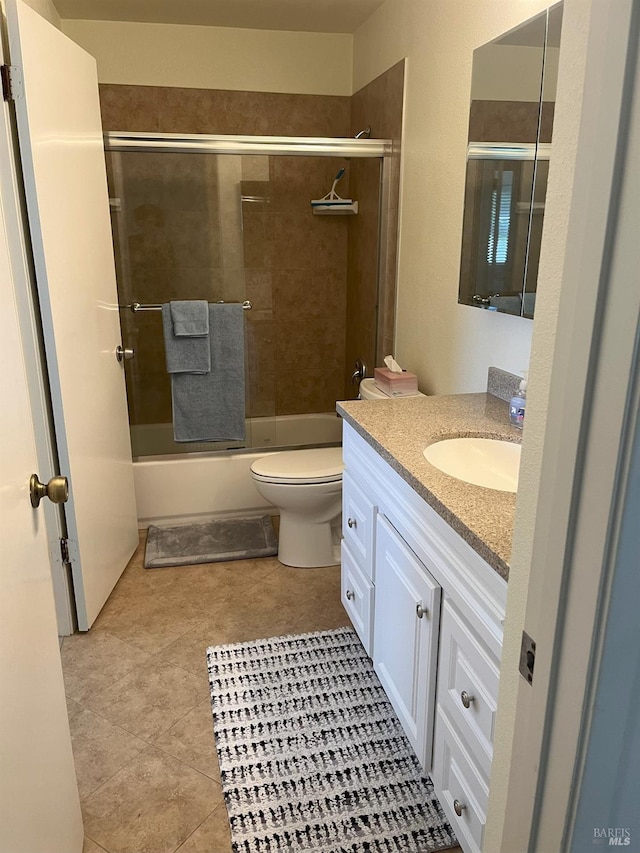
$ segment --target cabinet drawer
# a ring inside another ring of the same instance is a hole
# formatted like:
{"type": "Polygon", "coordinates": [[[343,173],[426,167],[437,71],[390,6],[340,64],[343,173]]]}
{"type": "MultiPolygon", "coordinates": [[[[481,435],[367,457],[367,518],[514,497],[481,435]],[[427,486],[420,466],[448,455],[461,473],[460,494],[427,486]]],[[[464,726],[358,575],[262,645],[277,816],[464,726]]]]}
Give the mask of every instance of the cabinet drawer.
{"type": "Polygon", "coordinates": [[[356,483],[347,469],[343,475],[343,496],[342,523],[344,540],[357,560],[362,571],[373,581],[373,556],[376,507],[356,483]]]}
{"type": "Polygon", "coordinates": [[[372,656],[373,631],[374,586],[362,572],[345,542],[343,542],[341,553],[341,597],[342,603],[368,655],[372,656]]]}
{"type": "Polygon", "coordinates": [[[445,598],[441,620],[438,693],[437,698],[438,705],[455,728],[472,757],[484,774],[485,780],[489,782],[493,752],[493,743],[499,680],[499,671],[497,663],[449,600],[445,598]]]}
{"type": "Polygon", "coordinates": [[[433,770],[431,774],[437,796],[465,853],[480,853],[486,817],[486,811],[488,803],[488,789],[485,782],[477,771],[453,729],[438,708],[436,716],[433,770]],[[456,803],[461,811],[459,816],[456,811],[456,803]]]}

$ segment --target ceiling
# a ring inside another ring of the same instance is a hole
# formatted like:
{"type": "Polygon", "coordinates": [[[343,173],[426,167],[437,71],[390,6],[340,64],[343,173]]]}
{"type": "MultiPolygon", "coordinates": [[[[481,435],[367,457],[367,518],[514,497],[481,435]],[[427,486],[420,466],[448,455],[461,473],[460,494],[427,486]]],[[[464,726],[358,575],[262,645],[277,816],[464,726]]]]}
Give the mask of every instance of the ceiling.
{"type": "Polygon", "coordinates": [[[53,0],[61,18],[202,25],[260,29],[341,33],[353,33],[385,0],[53,0]]]}

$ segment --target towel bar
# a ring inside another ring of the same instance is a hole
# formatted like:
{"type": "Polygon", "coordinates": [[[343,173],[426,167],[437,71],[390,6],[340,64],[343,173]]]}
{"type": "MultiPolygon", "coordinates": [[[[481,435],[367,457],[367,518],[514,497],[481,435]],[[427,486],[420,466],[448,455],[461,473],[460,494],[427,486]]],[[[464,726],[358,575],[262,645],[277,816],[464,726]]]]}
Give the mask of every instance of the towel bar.
{"type": "MultiPolygon", "coordinates": [[[[119,305],[118,307],[122,309],[128,309],[135,313],[141,311],[162,311],[162,304],[143,304],[136,302],[132,303],[127,305],[119,305]]],[[[248,300],[241,302],[243,310],[252,310],[252,303],[248,300]]],[[[227,304],[222,300],[218,300],[216,304],[227,304]]]]}

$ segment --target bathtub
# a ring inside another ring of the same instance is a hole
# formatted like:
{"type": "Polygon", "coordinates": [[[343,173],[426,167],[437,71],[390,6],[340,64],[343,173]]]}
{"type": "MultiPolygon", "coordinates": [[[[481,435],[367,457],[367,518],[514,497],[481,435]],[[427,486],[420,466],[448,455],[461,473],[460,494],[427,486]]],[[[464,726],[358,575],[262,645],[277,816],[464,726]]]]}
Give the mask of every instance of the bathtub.
{"type": "Polygon", "coordinates": [[[235,449],[210,452],[211,444],[186,444],[170,455],[160,455],[163,448],[174,447],[171,424],[132,426],[132,446],[134,453],[134,476],[139,526],[146,527],[150,524],[167,525],[195,523],[217,517],[262,514],[276,514],[276,509],[258,494],[250,474],[250,466],[254,460],[265,455],[265,450],[341,443],[341,422],[334,412],[248,419],[246,436],[251,438],[251,450],[235,449]],[[135,455],[142,446],[155,455],[135,455]]]}

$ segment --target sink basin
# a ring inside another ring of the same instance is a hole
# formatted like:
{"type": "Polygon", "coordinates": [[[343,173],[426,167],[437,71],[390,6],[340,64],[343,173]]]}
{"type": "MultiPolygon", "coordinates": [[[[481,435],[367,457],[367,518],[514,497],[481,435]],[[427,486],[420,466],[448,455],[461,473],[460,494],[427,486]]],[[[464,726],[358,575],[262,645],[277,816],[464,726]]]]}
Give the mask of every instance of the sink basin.
{"type": "Polygon", "coordinates": [[[426,459],[445,474],[475,485],[513,493],[517,492],[521,449],[519,444],[501,440],[481,438],[467,438],[461,437],[439,441],[427,447],[423,452],[426,459]]]}

